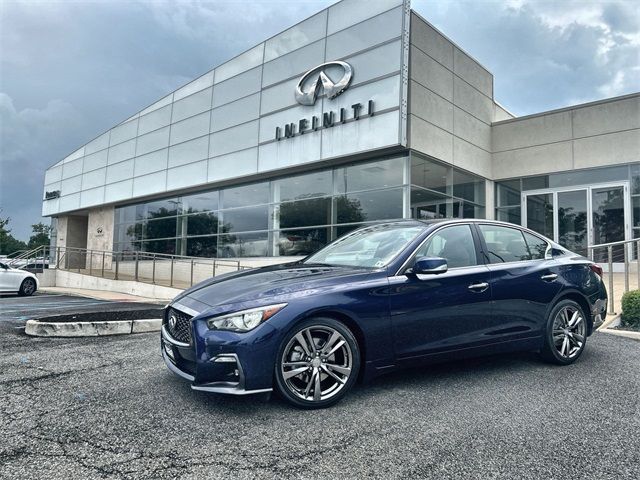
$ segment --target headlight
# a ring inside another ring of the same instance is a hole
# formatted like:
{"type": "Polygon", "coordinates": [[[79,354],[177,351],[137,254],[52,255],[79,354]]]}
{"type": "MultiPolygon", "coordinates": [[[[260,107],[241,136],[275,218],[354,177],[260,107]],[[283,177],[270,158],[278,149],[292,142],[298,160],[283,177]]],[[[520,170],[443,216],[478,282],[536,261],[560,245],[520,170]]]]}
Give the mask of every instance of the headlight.
{"type": "Polygon", "coordinates": [[[212,318],[208,320],[208,326],[212,329],[237,331],[242,332],[248,331],[254,329],[261,323],[270,318],[287,305],[286,302],[282,304],[273,305],[247,310],[241,311],[219,317],[212,318]]]}

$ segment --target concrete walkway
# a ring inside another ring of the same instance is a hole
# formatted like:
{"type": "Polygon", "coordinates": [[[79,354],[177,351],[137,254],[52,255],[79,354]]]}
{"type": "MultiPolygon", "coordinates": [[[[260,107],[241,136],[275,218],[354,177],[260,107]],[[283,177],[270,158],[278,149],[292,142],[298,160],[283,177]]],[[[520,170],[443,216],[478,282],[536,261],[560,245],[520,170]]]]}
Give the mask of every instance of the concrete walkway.
{"type": "Polygon", "coordinates": [[[55,294],[69,295],[78,296],[102,300],[121,302],[138,302],[162,304],[166,303],[166,299],[152,298],[139,296],[118,292],[64,287],[44,287],[39,289],[40,292],[55,294]]]}

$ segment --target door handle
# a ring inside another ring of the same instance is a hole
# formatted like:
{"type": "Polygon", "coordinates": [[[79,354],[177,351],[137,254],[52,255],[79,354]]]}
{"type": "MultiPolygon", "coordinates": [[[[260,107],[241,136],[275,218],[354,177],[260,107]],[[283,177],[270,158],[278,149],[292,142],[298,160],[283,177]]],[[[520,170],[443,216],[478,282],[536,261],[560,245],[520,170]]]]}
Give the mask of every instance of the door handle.
{"type": "Polygon", "coordinates": [[[478,283],[472,284],[468,286],[468,289],[476,293],[480,293],[483,292],[488,289],[490,283],[484,282],[480,283],[478,283]]]}
{"type": "Polygon", "coordinates": [[[554,273],[550,273],[552,274],[546,274],[541,276],[541,279],[546,282],[551,282],[555,281],[558,277],[558,275],[554,273]]]}

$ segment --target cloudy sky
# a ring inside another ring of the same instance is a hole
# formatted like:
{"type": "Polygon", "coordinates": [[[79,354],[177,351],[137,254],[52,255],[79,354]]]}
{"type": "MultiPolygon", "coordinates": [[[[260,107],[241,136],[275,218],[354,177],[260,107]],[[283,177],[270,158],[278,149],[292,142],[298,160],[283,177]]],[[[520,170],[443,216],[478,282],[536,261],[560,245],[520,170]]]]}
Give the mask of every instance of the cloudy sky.
{"type": "MultiPolygon", "coordinates": [[[[183,84],[242,51],[331,4],[334,0],[253,0],[182,2],[121,0],[101,1],[26,1],[0,0],[0,199],[1,217],[10,216],[14,235],[27,240],[32,222],[49,221],[40,217],[44,169],[104,131],[183,84]]],[[[495,74],[495,98],[513,113],[522,115],[598,99],[640,91],[640,9],[636,0],[459,0],[412,0],[412,7],[495,74]]]]}

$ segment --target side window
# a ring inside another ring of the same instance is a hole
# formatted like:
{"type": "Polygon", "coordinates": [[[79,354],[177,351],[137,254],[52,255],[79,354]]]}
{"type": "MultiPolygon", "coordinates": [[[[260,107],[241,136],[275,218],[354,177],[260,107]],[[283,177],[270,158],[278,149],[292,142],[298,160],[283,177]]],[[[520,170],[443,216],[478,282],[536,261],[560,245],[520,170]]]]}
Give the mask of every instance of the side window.
{"type": "Polygon", "coordinates": [[[524,238],[522,232],[518,229],[494,225],[478,225],[479,229],[487,247],[487,252],[489,263],[496,263],[513,262],[526,260],[530,260],[531,256],[524,238]]]}
{"type": "Polygon", "coordinates": [[[416,258],[423,257],[438,257],[445,258],[448,264],[448,268],[453,268],[478,265],[474,241],[469,225],[456,225],[454,226],[446,227],[439,230],[431,236],[427,242],[420,247],[416,253],[416,258]]]}
{"type": "Polygon", "coordinates": [[[548,246],[547,242],[541,238],[526,232],[523,232],[524,237],[528,247],[531,254],[532,259],[545,259],[548,246]]]}

